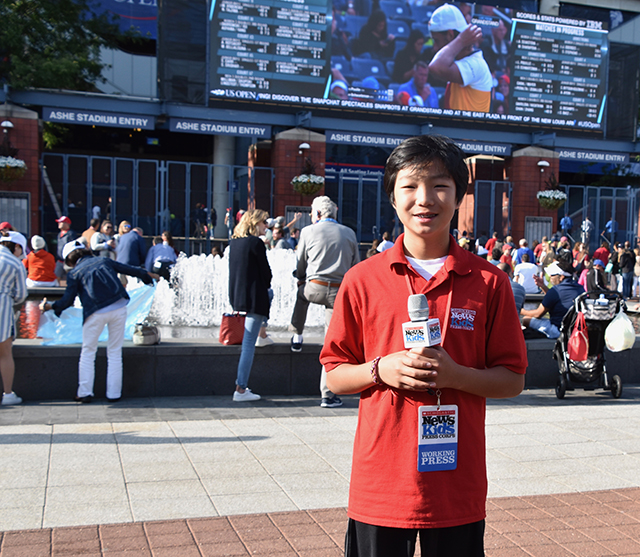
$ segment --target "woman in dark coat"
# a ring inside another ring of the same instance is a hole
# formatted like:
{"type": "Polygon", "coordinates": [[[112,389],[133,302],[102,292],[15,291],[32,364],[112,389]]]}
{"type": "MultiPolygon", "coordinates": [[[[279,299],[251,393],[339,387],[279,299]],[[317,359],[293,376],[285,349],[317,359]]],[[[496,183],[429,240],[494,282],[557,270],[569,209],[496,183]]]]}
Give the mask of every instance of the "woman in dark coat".
{"type": "Polygon", "coordinates": [[[246,312],[245,328],[237,374],[236,385],[233,400],[238,402],[259,400],[260,396],[252,392],[247,386],[255,351],[255,345],[262,323],[269,315],[269,291],[272,275],[267,259],[265,243],[257,236],[265,235],[268,214],[261,210],[250,210],[245,213],[235,229],[229,245],[229,292],[231,305],[236,312],[246,312]]]}

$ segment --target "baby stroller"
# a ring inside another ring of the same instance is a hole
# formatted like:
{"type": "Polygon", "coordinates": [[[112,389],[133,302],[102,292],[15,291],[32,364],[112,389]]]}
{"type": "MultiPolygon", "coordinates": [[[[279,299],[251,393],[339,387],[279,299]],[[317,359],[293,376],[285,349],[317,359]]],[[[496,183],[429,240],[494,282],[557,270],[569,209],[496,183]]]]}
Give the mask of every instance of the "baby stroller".
{"type": "Polygon", "coordinates": [[[594,390],[600,388],[611,391],[614,398],[620,398],[622,391],[622,381],[618,375],[614,375],[610,383],[607,376],[604,353],[605,343],[605,330],[616,315],[620,308],[626,309],[626,305],[620,294],[612,291],[583,293],[575,299],[573,305],[563,318],[560,329],[560,335],[554,347],[553,358],[558,361],[559,371],[556,387],[556,395],[558,399],[563,399],[567,390],[571,391],[575,390],[575,385],[580,385],[583,390],[594,390]],[[589,345],[588,358],[584,361],[575,361],[570,359],[568,353],[568,344],[579,310],[584,313],[588,333],[589,345]]]}

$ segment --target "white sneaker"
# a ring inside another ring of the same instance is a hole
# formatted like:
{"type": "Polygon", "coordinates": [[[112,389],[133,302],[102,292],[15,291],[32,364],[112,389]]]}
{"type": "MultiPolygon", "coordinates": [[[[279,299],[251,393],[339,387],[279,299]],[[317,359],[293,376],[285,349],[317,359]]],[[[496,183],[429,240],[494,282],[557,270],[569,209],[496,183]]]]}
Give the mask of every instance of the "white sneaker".
{"type": "Polygon", "coordinates": [[[274,344],[274,343],[273,339],[269,336],[265,337],[265,338],[258,336],[258,337],[255,344],[256,347],[264,347],[269,346],[274,344]]]}
{"type": "Polygon", "coordinates": [[[14,392],[12,392],[8,394],[4,393],[2,397],[2,401],[1,404],[4,405],[17,405],[22,403],[22,398],[18,397],[14,392]]]}
{"type": "Polygon", "coordinates": [[[256,401],[260,399],[260,395],[253,393],[248,387],[243,393],[237,392],[239,391],[234,391],[233,397],[233,401],[237,402],[241,402],[256,401]]]}

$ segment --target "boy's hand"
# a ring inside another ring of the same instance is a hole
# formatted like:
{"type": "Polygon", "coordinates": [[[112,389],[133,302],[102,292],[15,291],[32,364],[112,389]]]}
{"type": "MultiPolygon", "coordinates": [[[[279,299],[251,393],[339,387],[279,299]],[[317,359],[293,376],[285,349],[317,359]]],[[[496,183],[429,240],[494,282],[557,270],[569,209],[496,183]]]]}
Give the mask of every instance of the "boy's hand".
{"type": "Polygon", "coordinates": [[[437,387],[435,381],[437,374],[428,362],[426,357],[412,350],[404,350],[389,355],[381,359],[378,364],[378,372],[381,380],[386,384],[394,388],[417,391],[427,391],[428,389],[437,387]]]}
{"type": "Polygon", "coordinates": [[[39,308],[42,314],[43,313],[51,308],[51,304],[47,303],[47,299],[45,298],[44,297],[40,305],[39,304],[39,308]]]}
{"type": "Polygon", "coordinates": [[[408,352],[415,357],[415,365],[421,366],[427,371],[432,373],[434,384],[433,386],[437,388],[455,387],[455,373],[458,365],[441,345],[432,347],[414,348],[408,352]]]}

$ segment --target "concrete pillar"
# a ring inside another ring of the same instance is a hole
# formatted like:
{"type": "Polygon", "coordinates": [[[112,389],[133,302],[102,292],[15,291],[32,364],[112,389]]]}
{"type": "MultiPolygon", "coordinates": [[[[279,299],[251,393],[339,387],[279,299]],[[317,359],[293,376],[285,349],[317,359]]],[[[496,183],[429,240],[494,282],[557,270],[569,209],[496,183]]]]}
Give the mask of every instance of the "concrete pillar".
{"type": "Polygon", "coordinates": [[[217,224],[214,231],[215,238],[227,238],[227,228],[224,223],[226,209],[229,205],[229,193],[228,189],[229,173],[229,166],[234,165],[235,155],[235,137],[226,135],[219,135],[214,137],[214,146],[213,161],[214,165],[223,165],[214,167],[213,178],[213,205],[217,214],[217,224]]]}

